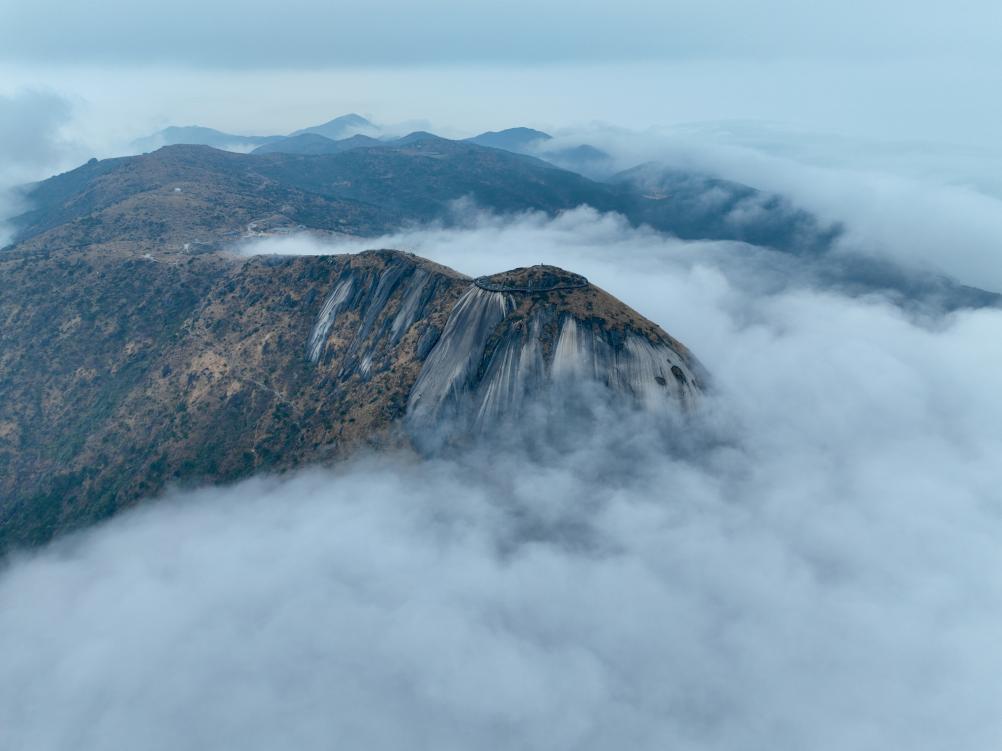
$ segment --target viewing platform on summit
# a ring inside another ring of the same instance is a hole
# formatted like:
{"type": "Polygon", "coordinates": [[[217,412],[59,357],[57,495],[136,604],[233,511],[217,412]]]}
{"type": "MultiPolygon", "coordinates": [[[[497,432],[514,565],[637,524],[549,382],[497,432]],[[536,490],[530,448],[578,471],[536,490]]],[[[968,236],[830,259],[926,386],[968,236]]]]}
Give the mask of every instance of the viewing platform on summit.
{"type": "Polygon", "coordinates": [[[502,292],[528,294],[540,294],[554,291],[576,289],[587,287],[589,283],[585,277],[554,266],[544,265],[536,265],[531,267],[524,267],[488,276],[477,277],[474,281],[477,287],[492,292],[502,292]]]}

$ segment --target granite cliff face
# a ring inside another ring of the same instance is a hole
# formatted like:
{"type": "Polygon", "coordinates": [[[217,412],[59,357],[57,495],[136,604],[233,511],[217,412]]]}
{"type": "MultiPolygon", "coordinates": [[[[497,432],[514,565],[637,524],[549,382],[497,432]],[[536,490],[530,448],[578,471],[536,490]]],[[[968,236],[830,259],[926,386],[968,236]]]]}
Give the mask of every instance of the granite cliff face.
{"type": "Polygon", "coordinates": [[[478,279],[466,289],[454,307],[439,341],[425,361],[408,400],[407,420],[412,433],[435,431],[445,421],[462,434],[485,432],[521,415],[523,408],[546,390],[589,383],[604,387],[618,400],[631,402],[651,412],[668,414],[691,408],[703,387],[702,370],[683,345],[581,277],[553,267],[539,266],[478,279]]]}
{"type": "Polygon", "coordinates": [[[363,447],[407,449],[448,423],[450,439],[462,439],[517,415],[533,396],[559,382],[589,380],[648,410],[677,411],[692,407],[701,389],[701,370],[684,348],[652,323],[580,277],[549,267],[533,267],[479,280],[399,251],[371,251],[355,255],[289,258],[178,254],[156,259],[94,247],[86,253],[10,253],[0,258],[0,271],[7,282],[0,297],[0,548],[37,543],[107,516],[171,485],[230,481],[260,470],[281,470],[310,462],[335,460],[363,447]]]}

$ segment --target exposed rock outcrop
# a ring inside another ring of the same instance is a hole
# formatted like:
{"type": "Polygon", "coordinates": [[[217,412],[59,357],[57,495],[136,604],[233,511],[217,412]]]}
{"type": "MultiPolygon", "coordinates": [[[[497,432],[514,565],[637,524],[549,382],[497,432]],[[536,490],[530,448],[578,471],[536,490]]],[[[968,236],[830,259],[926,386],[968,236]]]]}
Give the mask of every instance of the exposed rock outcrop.
{"type": "Polygon", "coordinates": [[[412,432],[429,430],[445,420],[460,430],[487,431],[506,417],[517,416],[522,407],[546,388],[589,382],[604,386],[618,398],[627,399],[652,412],[670,413],[692,407],[702,388],[702,369],[685,347],[658,327],[579,276],[553,267],[537,266],[477,280],[467,288],[453,309],[438,344],[425,361],[409,398],[407,416],[412,432]]]}
{"type": "Polygon", "coordinates": [[[520,415],[524,405],[552,385],[592,381],[622,400],[665,413],[692,407],[701,389],[701,371],[686,349],[653,324],[579,276],[550,267],[532,267],[478,280],[398,250],[338,256],[237,258],[214,254],[150,258],[122,251],[92,249],[87,253],[13,254],[0,258],[5,284],[0,295],[0,548],[39,542],[107,516],[171,485],[230,481],[262,469],[275,470],[341,457],[363,446],[404,448],[432,432],[473,434],[520,415]]]}

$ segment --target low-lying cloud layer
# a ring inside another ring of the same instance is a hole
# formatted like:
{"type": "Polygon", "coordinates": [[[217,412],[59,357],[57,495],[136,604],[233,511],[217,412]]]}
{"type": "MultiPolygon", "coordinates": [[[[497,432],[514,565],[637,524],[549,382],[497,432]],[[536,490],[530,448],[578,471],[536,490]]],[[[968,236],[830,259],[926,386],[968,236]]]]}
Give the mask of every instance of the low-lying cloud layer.
{"type": "Polygon", "coordinates": [[[964,148],[947,144],[905,142],[890,143],[796,131],[761,123],[721,122],[663,128],[643,133],[599,127],[569,132],[547,145],[550,150],[591,142],[613,156],[613,169],[626,169],[647,161],[661,162],[672,168],[705,173],[785,196],[797,206],[813,213],[825,224],[834,223],[845,229],[838,246],[841,251],[882,258],[916,269],[944,273],[968,285],[1002,292],[1002,185],[998,178],[1002,157],[996,149],[964,148]]]}
{"type": "MultiPolygon", "coordinates": [[[[774,254],[726,244],[683,244],[625,226],[618,218],[580,210],[556,218],[480,219],[466,228],[426,229],[383,240],[474,274],[545,261],[584,273],[688,344],[714,376],[697,428],[717,438],[699,453],[666,450],[643,425],[613,421],[568,452],[532,456],[490,446],[444,459],[368,458],[347,466],[179,495],[7,566],[0,582],[0,746],[16,748],[318,748],[761,749],[987,749],[1002,743],[998,703],[1002,657],[995,646],[1002,623],[1000,456],[1002,449],[1002,312],[990,309],[917,317],[875,295],[853,298],[781,278],[774,254]]],[[[297,238],[278,249],[311,251],[297,238]]]]}
{"type": "MultiPolygon", "coordinates": [[[[642,131],[599,126],[558,130],[556,139],[539,144],[537,152],[543,159],[584,144],[598,146],[609,158],[596,166],[565,161],[564,166],[582,170],[601,180],[646,163],[661,164],[671,171],[709,176],[743,184],[763,192],[763,202],[775,195],[784,197],[792,209],[803,209],[818,219],[818,232],[839,227],[834,258],[870,258],[918,273],[943,275],[971,287],[1001,293],[1002,289],[1002,185],[998,178],[1002,153],[993,149],[905,141],[892,143],[790,130],[777,125],[751,122],[699,123],[642,131]]],[[[765,216],[735,216],[727,217],[737,225],[765,220],[765,216]]],[[[748,211],[765,211],[749,199],[742,204],[748,211]]],[[[789,224],[794,217],[775,214],[774,222],[789,224]]],[[[712,202],[712,190],[705,197],[712,202]]]]}

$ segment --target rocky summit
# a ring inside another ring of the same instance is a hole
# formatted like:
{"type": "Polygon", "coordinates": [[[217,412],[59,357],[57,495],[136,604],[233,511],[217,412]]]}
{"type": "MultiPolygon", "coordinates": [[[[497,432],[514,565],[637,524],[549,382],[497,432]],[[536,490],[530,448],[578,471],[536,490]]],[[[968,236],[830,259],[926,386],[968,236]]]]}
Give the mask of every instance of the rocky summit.
{"type": "Polygon", "coordinates": [[[673,412],[691,405],[702,389],[701,369],[685,347],[656,326],[580,276],[551,266],[534,266],[476,279],[466,288],[452,310],[440,339],[425,361],[408,399],[407,421],[413,432],[416,427],[439,430],[445,418],[458,421],[461,433],[482,432],[506,418],[519,415],[523,406],[550,384],[571,385],[583,382],[602,384],[619,397],[625,397],[652,412],[673,412]]]}
{"type": "Polygon", "coordinates": [[[106,517],[172,485],[231,481],[259,470],[277,470],[343,457],[363,447],[427,450],[426,437],[447,422],[459,437],[484,431],[513,415],[550,384],[590,381],[642,409],[677,413],[691,407],[703,388],[702,370],[686,348],[658,327],[581,276],[554,267],[539,266],[476,279],[408,253],[382,249],[351,255],[288,257],[242,257],[224,253],[145,255],[94,245],[86,252],[10,252],[0,257],[0,271],[7,282],[0,291],[0,529],[4,548],[38,543],[106,517]]]}

